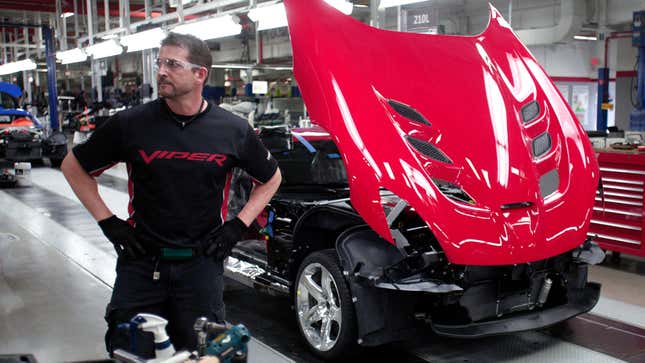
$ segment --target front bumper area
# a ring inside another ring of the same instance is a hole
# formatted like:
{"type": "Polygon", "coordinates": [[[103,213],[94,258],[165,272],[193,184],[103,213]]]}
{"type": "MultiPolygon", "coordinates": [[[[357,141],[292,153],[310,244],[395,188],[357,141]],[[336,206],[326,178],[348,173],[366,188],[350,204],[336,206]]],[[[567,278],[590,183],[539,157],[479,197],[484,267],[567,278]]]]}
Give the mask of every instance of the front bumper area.
{"type": "Polygon", "coordinates": [[[569,290],[569,300],[566,304],[543,310],[517,313],[507,317],[489,321],[458,325],[432,324],[432,328],[435,333],[443,336],[463,338],[477,338],[492,335],[502,334],[539,329],[547,327],[589,311],[595,306],[598,301],[600,293],[600,284],[591,282],[586,284],[583,289],[569,290]]]}

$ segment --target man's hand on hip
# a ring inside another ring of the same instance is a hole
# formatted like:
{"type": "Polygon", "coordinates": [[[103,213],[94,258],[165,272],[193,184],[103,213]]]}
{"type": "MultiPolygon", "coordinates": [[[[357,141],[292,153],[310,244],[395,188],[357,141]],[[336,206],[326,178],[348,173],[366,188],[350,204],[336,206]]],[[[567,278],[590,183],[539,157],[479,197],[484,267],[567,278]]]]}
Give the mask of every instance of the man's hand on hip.
{"type": "Polygon", "coordinates": [[[228,256],[237,242],[241,239],[243,234],[248,228],[241,219],[237,218],[237,217],[226,222],[222,225],[216,228],[207,235],[207,244],[205,252],[206,256],[213,256],[217,261],[222,260],[228,256]]]}
{"type": "Polygon", "coordinates": [[[137,238],[135,229],[127,222],[114,215],[110,217],[97,222],[104,234],[113,245],[118,255],[130,259],[135,259],[143,256],[146,254],[146,250],[137,238]]]}

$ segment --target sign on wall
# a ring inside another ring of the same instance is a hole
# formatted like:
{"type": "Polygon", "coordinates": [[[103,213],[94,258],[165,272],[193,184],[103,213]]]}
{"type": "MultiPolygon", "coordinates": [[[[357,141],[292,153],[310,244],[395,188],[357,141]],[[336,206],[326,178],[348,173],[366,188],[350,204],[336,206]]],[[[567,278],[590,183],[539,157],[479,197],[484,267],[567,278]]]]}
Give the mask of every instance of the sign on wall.
{"type": "Polygon", "coordinates": [[[409,7],[402,9],[401,16],[401,29],[406,32],[429,33],[435,34],[438,33],[439,26],[438,15],[438,10],[426,5],[424,6],[419,6],[409,7]]]}

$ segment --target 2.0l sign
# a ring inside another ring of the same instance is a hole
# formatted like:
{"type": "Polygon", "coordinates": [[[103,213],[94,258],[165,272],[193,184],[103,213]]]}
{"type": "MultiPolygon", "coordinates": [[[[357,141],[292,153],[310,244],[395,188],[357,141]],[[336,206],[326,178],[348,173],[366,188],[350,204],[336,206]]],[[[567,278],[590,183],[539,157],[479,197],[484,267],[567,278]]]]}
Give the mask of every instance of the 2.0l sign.
{"type": "Polygon", "coordinates": [[[418,8],[406,9],[405,24],[404,31],[413,32],[425,32],[432,28],[435,28],[437,25],[437,17],[436,10],[426,7],[422,8],[418,8]]]}

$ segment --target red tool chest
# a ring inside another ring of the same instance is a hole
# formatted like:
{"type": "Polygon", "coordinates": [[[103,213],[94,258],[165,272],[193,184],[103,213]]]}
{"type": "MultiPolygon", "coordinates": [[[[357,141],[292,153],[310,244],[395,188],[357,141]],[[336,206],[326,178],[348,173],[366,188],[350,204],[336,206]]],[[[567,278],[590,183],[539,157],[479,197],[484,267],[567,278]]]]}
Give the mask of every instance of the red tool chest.
{"type": "Polygon", "coordinates": [[[604,249],[617,252],[645,257],[643,226],[643,210],[645,179],[645,154],[629,151],[613,151],[601,151],[597,153],[603,186],[604,202],[599,191],[596,195],[594,210],[589,232],[589,236],[596,236],[595,240],[604,249]]]}

